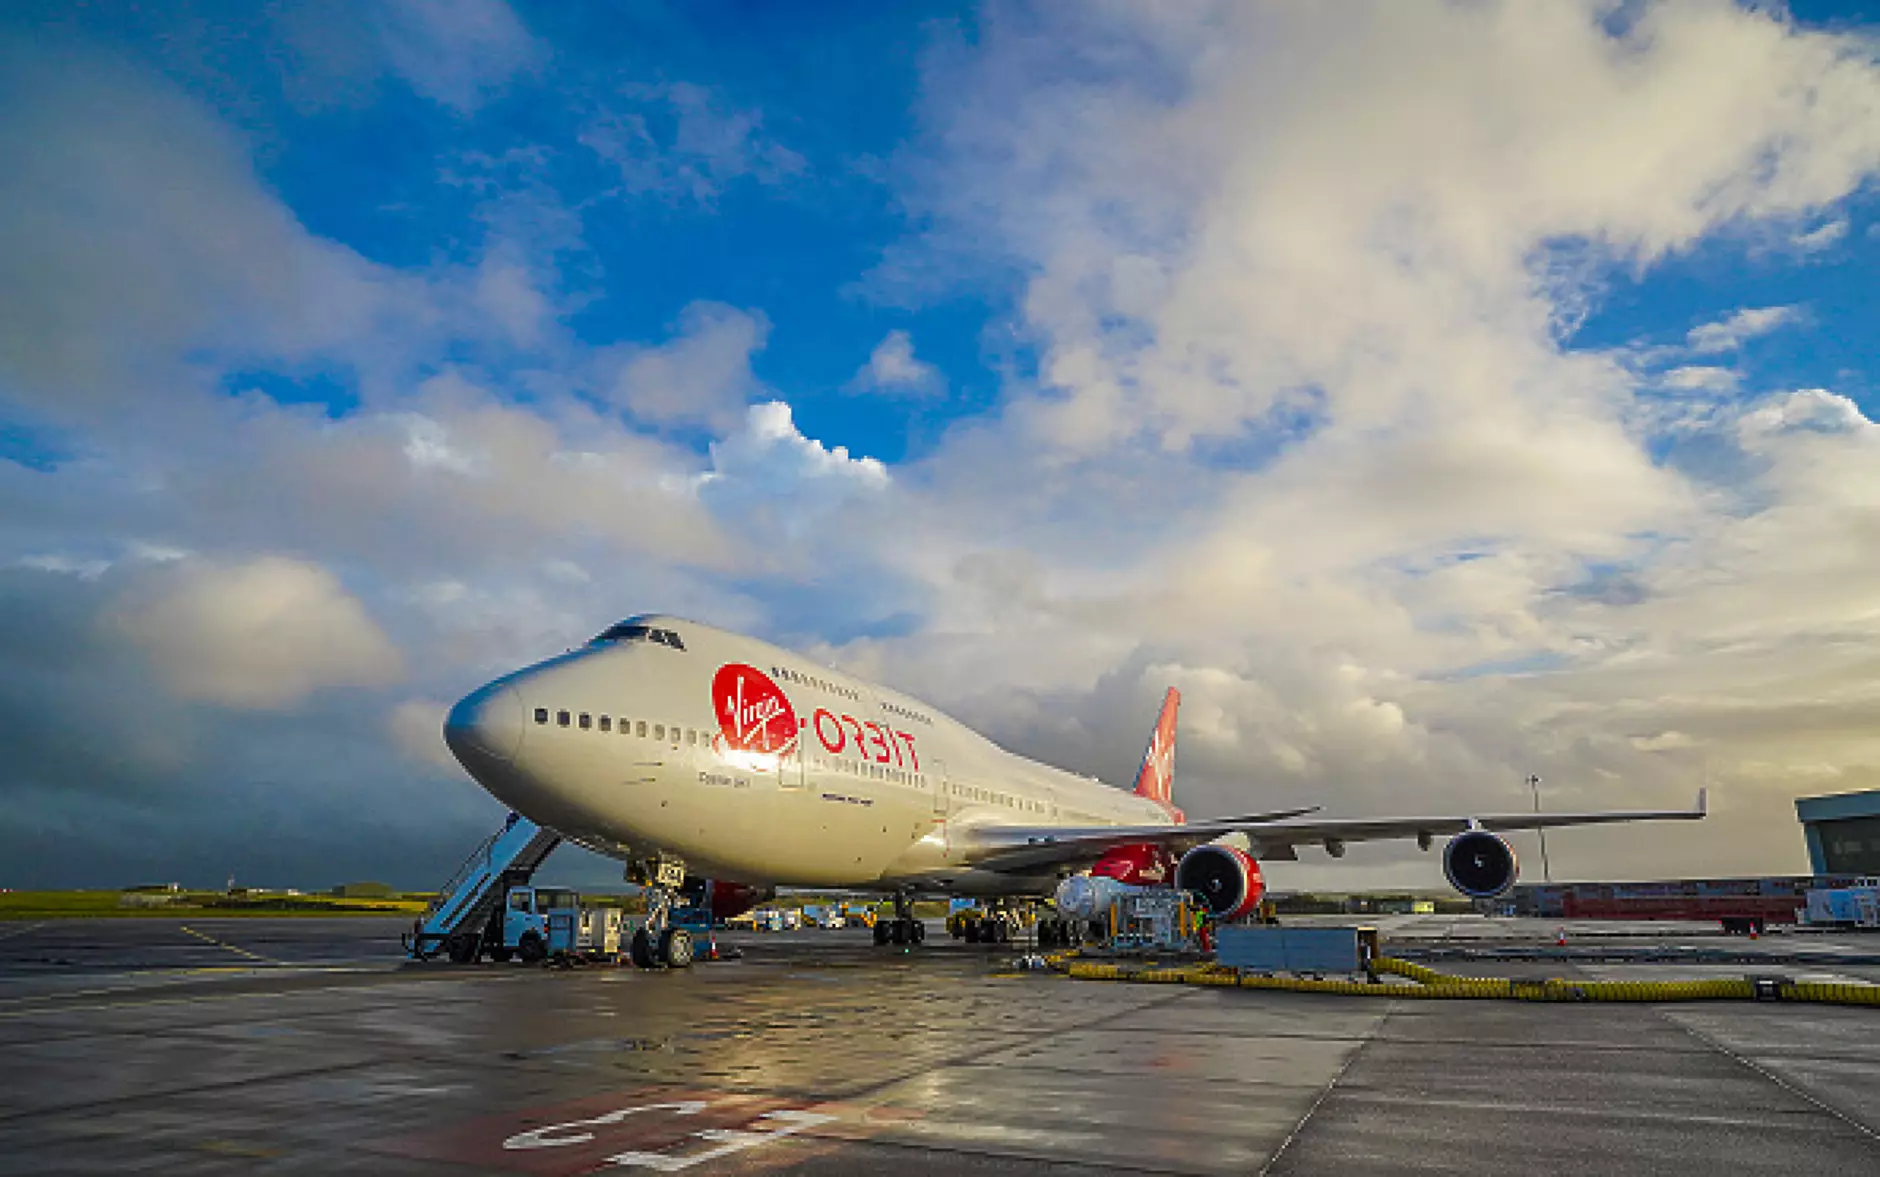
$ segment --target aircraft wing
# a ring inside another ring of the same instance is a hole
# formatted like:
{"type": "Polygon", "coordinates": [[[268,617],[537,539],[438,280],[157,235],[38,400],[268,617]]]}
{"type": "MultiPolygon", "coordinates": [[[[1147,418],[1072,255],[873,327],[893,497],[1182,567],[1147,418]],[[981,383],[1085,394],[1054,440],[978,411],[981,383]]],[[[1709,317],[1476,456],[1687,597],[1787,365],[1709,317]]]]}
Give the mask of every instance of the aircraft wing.
{"type": "Polygon", "coordinates": [[[1379,818],[1327,818],[1307,815],[1313,810],[1295,810],[1174,825],[1095,827],[983,826],[957,832],[952,836],[966,845],[968,861],[986,870],[1014,872],[1061,866],[1085,867],[1118,846],[1153,843],[1177,853],[1233,833],[1248,837],[1255,858],[1286,861],[1296,859],[1298,845],[1321,845],[1336,857],[1349,842],[1416,837],[1421,842],[1478,828],[1513,830],[1637,821],[1702,819],[1707,813],[1707,790],[1699,790],[1693,809],[1570,813],[1524,813],[1451,817],[1379,818]]]}

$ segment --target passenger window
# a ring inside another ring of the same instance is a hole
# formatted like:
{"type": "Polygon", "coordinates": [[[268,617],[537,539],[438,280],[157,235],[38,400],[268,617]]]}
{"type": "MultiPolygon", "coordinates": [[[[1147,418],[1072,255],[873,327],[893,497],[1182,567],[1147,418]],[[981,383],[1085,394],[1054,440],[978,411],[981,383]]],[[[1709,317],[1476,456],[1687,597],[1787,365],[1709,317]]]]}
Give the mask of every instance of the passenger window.
{"type": "Polygon", "coordinates": [[[565,710],[561,710],[556,713],[557,724],[562,727],[568,727],[571,722],[571,715],[569,711],[565,710]]]}
{"type": "Polygon", "coordinates": [[[546,725],[549,721],[549,710],[546,708],[535,708],[534,715],[535,722],[539,725],[546,725]]]}
{"type": "Polygon", "coordinates": [[[590,713],[580,713],[578,720],[578,725],[581,730],[589,730],[592,726],[592,719],[590,713]]]}
{"type": "Polygon", "coordinates": [[[665,729],[663,724],[654,725],[653,734],[653,738],[657,740],[664,740],[664,735],[665,729]]]}
{"type": "Polygon", "coordinates": [[[598,729],[602,732],[609,732],[612,730],[611,725],[611,718],[604,714],[598,717],[598,729]]]}
{"type": "Polygon", "coordinates": [[[628,736],[632,734],[632,722],[628,719],[622,718],[619,723],[619,732],[624,736],[628,736]]]}

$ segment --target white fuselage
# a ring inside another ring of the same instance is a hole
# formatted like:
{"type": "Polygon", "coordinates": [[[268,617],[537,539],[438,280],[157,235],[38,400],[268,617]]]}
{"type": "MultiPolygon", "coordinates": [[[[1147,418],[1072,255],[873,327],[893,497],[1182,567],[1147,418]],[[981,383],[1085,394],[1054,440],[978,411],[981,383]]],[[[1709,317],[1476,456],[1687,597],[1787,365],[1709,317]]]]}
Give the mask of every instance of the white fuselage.
{"type": "Polygon", "coordinates": [[[1050,888],[1056,876],[1029,878],[972,869],[963,859],[960,834],[978,826],[1166,825],[1174,819],[1160,804],[1013,754],[925,703],[822,666],[768,643],[668,617],[633,618],[642,629],[676,635],[683,649],[651,639],[603,640],[498,680],[467,697],[452,713],[446,730],[451,746],[482,786],[521,814],[583,846],[625,860],[665,853],[684,859],[691,872],[748,883],[861,888],[928,886],[963,893],[1029,893],[1050,888]]]}

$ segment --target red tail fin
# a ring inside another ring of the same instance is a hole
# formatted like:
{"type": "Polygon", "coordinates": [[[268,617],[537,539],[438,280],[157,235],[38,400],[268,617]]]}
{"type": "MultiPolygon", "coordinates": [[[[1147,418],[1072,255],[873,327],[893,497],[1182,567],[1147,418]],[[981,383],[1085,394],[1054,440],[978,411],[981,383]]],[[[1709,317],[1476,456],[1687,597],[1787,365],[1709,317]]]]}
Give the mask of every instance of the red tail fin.
{"type": "Polygon", "coordinates": [[[1135,794],[1157,802],[1172,813],[1179,814],[1172,804],[1172,787],[1177,715],[1180,702],[1180,692],[1171,686],[1167,692],[1155,727],[1148,744],[1136,781],[1135,794]]]}

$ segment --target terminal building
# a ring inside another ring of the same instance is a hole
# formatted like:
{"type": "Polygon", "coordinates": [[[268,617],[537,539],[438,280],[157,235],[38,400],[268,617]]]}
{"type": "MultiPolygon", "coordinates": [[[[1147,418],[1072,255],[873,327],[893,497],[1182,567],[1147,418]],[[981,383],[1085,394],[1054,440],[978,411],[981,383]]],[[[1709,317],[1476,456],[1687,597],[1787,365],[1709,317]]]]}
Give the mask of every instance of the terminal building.
{"type": "Polygon", "coordinates": [[[1818,876],[1837,875],[1880,876],[1880,789],[1799,799],[1795,802],[1798,818],[1802,824],[1813,873],[1818,876]]]}

